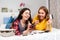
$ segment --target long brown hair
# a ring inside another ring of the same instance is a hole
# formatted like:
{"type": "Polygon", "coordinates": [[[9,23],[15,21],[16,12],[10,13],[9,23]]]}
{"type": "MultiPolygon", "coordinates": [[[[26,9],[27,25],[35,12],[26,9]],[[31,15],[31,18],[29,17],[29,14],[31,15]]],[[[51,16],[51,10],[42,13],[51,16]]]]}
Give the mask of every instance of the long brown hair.
{"type": "Polygon", "coordinates": [[[49,18],[49,13],[48,9],[44,6],[41,6],[38,10],[38,14],[39,12],[39,10],[42,9],[43,9],[43,11],[47,14],[45,16],[46,20],[49,20],[50,16],[49,18]]]}

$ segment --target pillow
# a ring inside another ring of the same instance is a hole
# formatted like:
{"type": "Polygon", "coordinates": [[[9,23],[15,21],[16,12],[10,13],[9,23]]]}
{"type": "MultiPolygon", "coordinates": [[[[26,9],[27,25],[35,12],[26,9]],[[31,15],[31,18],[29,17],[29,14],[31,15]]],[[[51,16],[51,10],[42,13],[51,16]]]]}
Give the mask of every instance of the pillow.
{"type": "Polygon", "coordinates": [[[11,16],[9,17],[5,17],[4,20],[4,24],[6,24],[6,29],[10,29],[10,27],[12,23],[14,20],[15,19],[11,16]]]}

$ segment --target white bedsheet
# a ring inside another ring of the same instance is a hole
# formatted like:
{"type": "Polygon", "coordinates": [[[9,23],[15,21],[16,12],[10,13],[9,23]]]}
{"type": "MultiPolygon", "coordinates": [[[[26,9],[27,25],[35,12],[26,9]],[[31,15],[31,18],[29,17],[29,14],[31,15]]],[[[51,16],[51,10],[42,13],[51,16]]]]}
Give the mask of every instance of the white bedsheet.
{"type": "Polygon", "coordinates": [[[31,34],[27,36],[21,36],[23,35],[19,36],[15,36],[5,37],[0,36],[0,40],[60,40],[60,30],[58,29],[53,28],[53,31],[48,33],[35,34],[31,35],[31,34]]]}

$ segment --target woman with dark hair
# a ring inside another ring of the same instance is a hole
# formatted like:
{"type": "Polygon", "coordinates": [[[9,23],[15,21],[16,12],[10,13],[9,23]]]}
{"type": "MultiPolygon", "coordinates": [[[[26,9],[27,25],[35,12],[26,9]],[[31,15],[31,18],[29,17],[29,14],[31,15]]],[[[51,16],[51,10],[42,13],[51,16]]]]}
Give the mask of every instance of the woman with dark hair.
{"type": "Polygon", "coordinates": [[[27,35],[30,31],[31,33],[31,25],[32,21],[31,16],[31,12],[29,8],[23,8],[19,13],[18,17],[16,19],[12,24],[12,25],[11,29],[15,29],[16,31],[15,30],[15,35],[21,35],[19,34],[27,35]]]}
{"type": "Polygon", "coordinates": [[[32,22],[35,26],[35,30],[46,31],[51,31],[52,26],[51,25],[51,20],[50,19],[48,10],[45,6],[41,6],[38,11],[38,14],[33,18],[33,22],[32,22]]]}

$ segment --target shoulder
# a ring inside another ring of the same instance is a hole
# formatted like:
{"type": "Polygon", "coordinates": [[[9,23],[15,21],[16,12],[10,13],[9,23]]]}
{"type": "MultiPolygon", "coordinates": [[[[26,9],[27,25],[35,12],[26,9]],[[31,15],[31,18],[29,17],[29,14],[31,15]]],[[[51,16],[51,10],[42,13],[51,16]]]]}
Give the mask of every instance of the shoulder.
{"type": "Polygon", "coordinates": [[[18,25],[18,24],[20,21],[19,20],[15,20],[13,23],[14,25],[18,25]]]}

